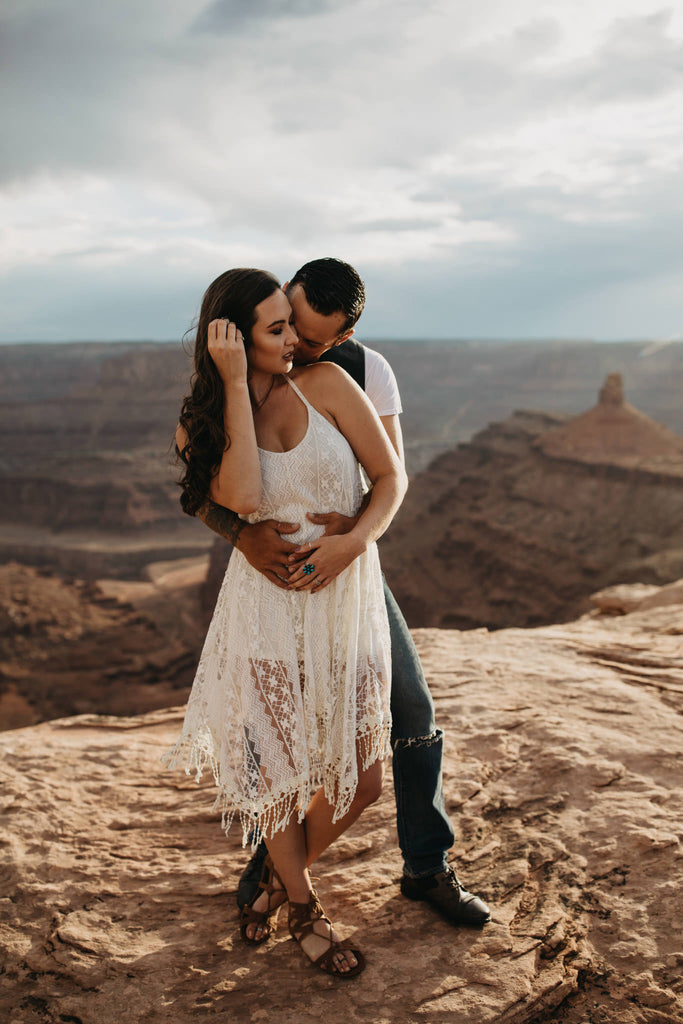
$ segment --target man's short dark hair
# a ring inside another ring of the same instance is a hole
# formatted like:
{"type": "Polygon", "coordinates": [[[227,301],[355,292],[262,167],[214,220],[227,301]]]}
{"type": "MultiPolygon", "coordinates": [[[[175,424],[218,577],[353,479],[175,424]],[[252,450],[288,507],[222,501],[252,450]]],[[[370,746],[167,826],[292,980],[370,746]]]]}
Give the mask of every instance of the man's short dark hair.
{"type": "Polygon", "coordinates": [[[339,333],[343,333],[354,326],[363,311],[365,300],[365,290],[363,282],[356,270],[349,264],[335,258],[322,258],[309,262],[299,269],[288,284],[291,289],[297,284],[302,286],[308,303],[315,312],[325,316],[340,312],[346,317],[345,323],[339,333]]]}

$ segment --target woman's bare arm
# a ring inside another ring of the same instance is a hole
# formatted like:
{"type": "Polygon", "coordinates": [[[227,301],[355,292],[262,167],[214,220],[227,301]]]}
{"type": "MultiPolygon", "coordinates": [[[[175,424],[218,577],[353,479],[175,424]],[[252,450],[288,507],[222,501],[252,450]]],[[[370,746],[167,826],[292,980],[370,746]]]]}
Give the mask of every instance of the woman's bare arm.
{"type": "Polygon", "coordinates": [[[247,358],[241,333],[232,322],[218,319],[211,322],[208,328],[208,349],[223,382],[224,394],[223,416],[226,436],[229,440],[218,469],[212,480],[208,496],[213,502],[239,513],[254,512],[261,503],[262,483],[251,402],[247,381],[247,358]]]}

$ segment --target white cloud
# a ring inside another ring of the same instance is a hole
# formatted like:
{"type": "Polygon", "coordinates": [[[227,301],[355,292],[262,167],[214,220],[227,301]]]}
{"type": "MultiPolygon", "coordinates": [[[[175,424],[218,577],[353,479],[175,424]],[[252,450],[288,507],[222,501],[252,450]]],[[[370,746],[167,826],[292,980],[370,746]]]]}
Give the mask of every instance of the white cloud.
{"type": "MultiPolygon", "coordinates": [[[[680,111],[683,107],[683,15],[652,0],[564,0],[550,7],[535,0],[485,0],[476,6],[464,0],[434,0],[418,8],[404,0],[289,1],[167,0],[90,5],[83,0],[55,0],[49,5],[17,1],[4,7],[4,108],[0,125],[6,149],[0,211],[5,228],[3,337],[32,332],[20,309],[34,270],[42,282],[53,267],[62,287],[83,295],[90,281],[100,294],[141,282],[153,295],[187,275],[187,294],[231,262],[265,265],[286,276],[298,262],[319,254],[337,254],[356,262],[390,295],[392,279],[402,305],[407,281],[445,280],[467,269],[468,294],[481,300],[485,333],[506,334],[506,319],[492,332],[487,288],[519,291],[523,273],[548,281],[542,312],[527,308],[528,324],[551,323],[570,306],[589,312],[590,277],[568,277],[562,270],[565,249],[600,281],[622,267],[622,246],[644,251],[680,207],[677,179],[683,160],[680,111]]],[[[649,281],[652,267],[644,261],[629,268],[628,289],[635,273],[649,281]]],[[[82,329],[83,304],[78,323],[64,312],[63,337],[82,329]]],[[[441,322],[437,296],[428,302],[434,334],[441,322]]],[[[389,297],[385,335],[400,330],[407,318],[393,324],[389,297]]],[[[681,299],[662,286],[671,310],[681,299]]],[[[138,314],[127,330],[135,337],[138,314]]]]}

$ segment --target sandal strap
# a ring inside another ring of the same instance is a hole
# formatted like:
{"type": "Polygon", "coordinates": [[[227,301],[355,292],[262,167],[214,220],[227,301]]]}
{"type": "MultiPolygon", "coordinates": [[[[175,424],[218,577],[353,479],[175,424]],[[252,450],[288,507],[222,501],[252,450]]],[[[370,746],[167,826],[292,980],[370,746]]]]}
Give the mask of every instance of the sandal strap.
{"type": "Polygon", "coordinates": [[[264,861],[261,876],[258,883],[256,894],[250,902],[251,905],[260,897],[261,893],[265,893],[268,897],[268,909],[262,913],[268,913],[270,910],[278,908],[286,901],[286,890],[280,878],[275,869],[270,855],[267,855],[264,861]],[[283,897],[277,905],[277,907],[271,907],[271,897],[274,895],[283,897]],[[276,881],[281,884],[275,885],[276,881]]]}
{"type": "Polygon", "coordinates": [[[316,922],[322,919],[331,927],[331,923],[326,917],[322,906],[315,890],[311,890],[308,902],[304,903],[289,902],[289,926],[290,934],[298,941],[313,930],[316,922]]]}
{"type": "Polygon", "coordinates": [[[303,922],[298,927],[290,921],[289,926],[290,932],[297,942],[301,943],[307,937],[312,934],[328,942],[332,942],[331,934],[332,932],[332,925],[328,918],[323,916],[303,922]],[[319,922],[323,922],[327,927],[328,931],[327,935],[316,930],[316,926],[319,922]]]}
{"type": "Polygon", "coordinates": [[[342,941],[337,941],[331,945],[329,949],[322,953],[313,963],[314,966],[328,973],[345,976],[354,973],[359,973],[365,965],[365,960],[360,950],[354,949],[346,945],[342,941]],[[334,957],[339,951],[353,954],[357,961],[357,966],[351,969],[347,972],[340,971],[338,966],[334,961],[334,957]]]}
{"type": "Polygon", "coordinates": [[[281,881],[274,868],[271,858],[267,856],[264,863],[260,880],[255,894],[251,901],[242,908],[240,918],[240,927],[242,938],[250,944],[259,945],[273,934],[280,908],[287,900],[286,889],[275,887],[275,880],[281,881]],[[246,930],[251,923],[264,928],[264,934],[257,939],[248,937],[246,930]],[[267,906],[262,910],[255,910],[253,905],[263,893],[267,895],[267,906]]]}
{"type": "Polygon", "coordinates": [[[249,905],[245,905],[242,909],[240,915],[240,924],[244,926],[253,923],[267,925],[269,922],[269,912],[264,912],[256,911],[249,905]]]}
{"type": "Polygon", "coordinates": [[[297,942],[314,967],[334,976],[342,978],[351,978],[360,973],[365,967],[365,959],[360,951],[348,946],[342,941],[332,939],[333,926],[326,915],[315,890],[311,890],[308,903],[289,903],[289,933],[297,942]],[[327,943],[327,948],[314,960],[306,952],[302,944],[310,935],[327,943]],[[357,962],[356,966],[347,971],[341,971],[333,958],[340,952],[353,954],[357,962]],[[327,935],[316,930],[316,925],[322,921],[326,926],[328,931],[327,935]]]}

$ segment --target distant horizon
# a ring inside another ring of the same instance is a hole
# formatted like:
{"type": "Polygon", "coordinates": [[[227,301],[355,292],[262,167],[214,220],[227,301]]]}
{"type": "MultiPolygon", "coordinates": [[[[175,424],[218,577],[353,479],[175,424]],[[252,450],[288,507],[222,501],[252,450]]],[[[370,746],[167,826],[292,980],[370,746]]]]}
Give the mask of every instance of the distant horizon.
{"type": "MultiPolygon", "coordinates": [[[[368,336],[359,331],[357,336],[359,341],[370,346],[375,344],[536,344],[639,345],[654,345],[661,347],[683,344],[683,338],[664,339],[653,337],[625,338],[602,338],[575,336],[453,336],[449,337],[421,336],[411,336],[399,337],[384,335],[368,336]]],[[[184,341],[192,342],[194,338],[181,339],[167,338],[118,338],[46,339],[0,340],[0,348],[31,346],[102,345],[182,345],[184,341]]]]}

